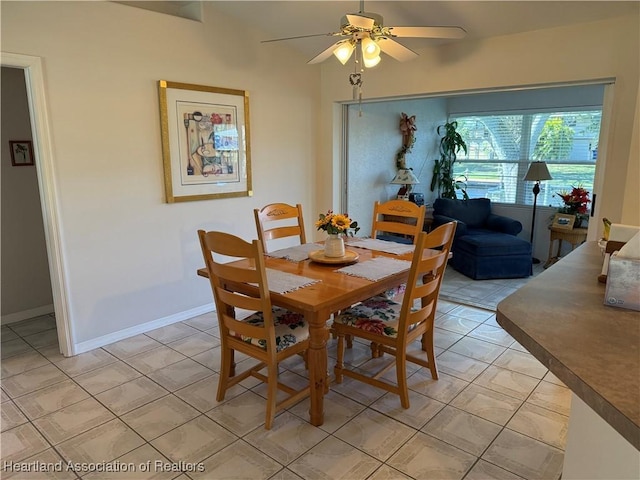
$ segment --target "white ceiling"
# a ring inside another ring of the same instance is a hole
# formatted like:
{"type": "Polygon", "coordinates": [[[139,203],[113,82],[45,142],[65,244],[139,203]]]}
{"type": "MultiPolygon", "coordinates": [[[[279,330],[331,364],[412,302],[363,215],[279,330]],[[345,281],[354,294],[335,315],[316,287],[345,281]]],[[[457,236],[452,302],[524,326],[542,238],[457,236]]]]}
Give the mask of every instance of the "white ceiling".
{"type": "MultiPolygon", "coordinates": [[[[623,15],[635,15],[640,20],[640,1],[582,1],[578,0],[560,1],[380,1],[370,0],[364,3],[365,11],[377,13],[384,16],[384,26],[461,26],[467,31],[467,39],[479,39],[578,23],[590,22],[623,15]]],[[[317,0],[282,1],[214,0],[216,9],[264,32],[264,40],[305,35],[335,32],[339,30],[341,17],[347,13],[357,13],[360,9],[360,0],[339,1],[317,0]]],[[[118,2],[193,19],[195,17],[180,12],[193,12],[201,2],[187,1],[118,2]]],[[[287,44],[311,58],[338,40],[329,36],[287,40],[287,44]]],[[[426,39],[402,39],[401,43],[410,48],[417,49],[446,42],[442,40],[426,39]]],[[[638,42],[638,38],[629,40],[638,42]]]]}
{"type": "MultiPolygon", "coordinates": [[[[364,3],[365,11],[377,13],[384,16],[384,26],[462,26],[467,32],[467,39],[477,39],[576,23],[590,22],[633,13],[640,19],[640,2],[636,1],[386,1],[368,1],[364,3]]],[[[360,1],[215,1],[217,9],[265,32],[264,40],[303,35],[335,32],[339,30],[341,17],[347,13],[357,13],[360,9],[360,1]]],[[[310,58],[336,41],[334,37],[315,37],[303,39],[287,40],[287,44],[299,50],[310,58]]],[[[402,39],[401,43],[410,48],[417,49],[444,42],[442,40],[424,39],[402,39]]]]}

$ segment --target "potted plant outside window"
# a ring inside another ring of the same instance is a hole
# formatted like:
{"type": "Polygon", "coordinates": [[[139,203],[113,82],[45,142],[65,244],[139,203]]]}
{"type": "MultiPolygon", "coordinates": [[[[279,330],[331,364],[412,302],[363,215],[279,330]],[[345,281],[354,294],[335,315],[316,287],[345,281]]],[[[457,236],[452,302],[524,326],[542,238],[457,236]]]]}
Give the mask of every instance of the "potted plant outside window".
{"type": "Polygon", "coordinates": [[[468,195],[466,191],[466,177],[460,178],[456,178],[453,172],[457,154],[461,150],[467,153],[467,145],[461,136],[457,131],[457,121],[444,123],[446,124],[437,127],[437,132],[441,137],[439,146],[440,158],[435,160],[433,170],[433,175],[430,188],[432,192],[437,190],[440,197],[453,199],[457,199],[457,190],[461,191],[463,199],[469,199],[468,195]]]}

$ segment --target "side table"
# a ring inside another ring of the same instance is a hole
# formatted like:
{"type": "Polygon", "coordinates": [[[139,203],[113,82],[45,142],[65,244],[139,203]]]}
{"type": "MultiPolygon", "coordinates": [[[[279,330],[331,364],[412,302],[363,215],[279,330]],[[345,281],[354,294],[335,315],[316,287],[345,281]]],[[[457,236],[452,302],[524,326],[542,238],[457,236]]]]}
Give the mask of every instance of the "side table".
{"type": "Polygon", "coordinates": [[[562,242],[565,241],[572,245],[572,250],[576,248],[579,245],[586,241],[588,229],[586,228],[575,228],[570,230],[560,229],[553,227],[549,227],[550,233],[550,242],[547,262],[543,266],[545,269],[557,262],[560,258],[562,242]],[[553,245],[555,240],[558,240],[556,255],[552,256],[553,245]]]}

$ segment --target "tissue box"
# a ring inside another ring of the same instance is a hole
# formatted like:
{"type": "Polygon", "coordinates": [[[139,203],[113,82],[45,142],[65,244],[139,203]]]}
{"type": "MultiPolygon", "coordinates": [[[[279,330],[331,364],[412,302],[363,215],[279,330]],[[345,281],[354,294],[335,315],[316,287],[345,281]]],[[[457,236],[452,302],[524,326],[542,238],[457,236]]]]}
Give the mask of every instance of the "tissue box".
{"type": "Polygon", "coordinates": [[[607,278],[605,300],[605,305],[640,311],[640,260],[628,258],[620,258],[615,254],[610,257],[607,278]]]}

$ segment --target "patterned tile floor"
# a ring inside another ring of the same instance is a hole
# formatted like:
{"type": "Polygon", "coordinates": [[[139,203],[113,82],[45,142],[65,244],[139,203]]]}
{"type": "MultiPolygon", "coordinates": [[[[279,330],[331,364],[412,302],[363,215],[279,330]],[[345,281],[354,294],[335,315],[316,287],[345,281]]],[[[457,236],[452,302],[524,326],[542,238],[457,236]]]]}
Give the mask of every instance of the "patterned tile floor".
{"type": "MultiPolygon", "coordinates": [[[[452,299],[466,291],[467,305],[440,299],[435,331],[440,379],[434,382],[426,369],[409,366],[410,409],[402,410],[397,397],[348,379],[333,387],[325,399],[325,424],[315,428],[308,423],[308,399],[279,414],[271,431],[263,430],[265,386],[250,378],[232,389],[222,403],[214,401],[219,369],[219,340],[214,314],[207,314],[70,358],[58,354],[54,317],[44,316],[5,326],[1,330],[1,478],[174,479],[390,479],[558,479],[561,475],[570,404],[570,391],[496,324],[494,312],[473,305],[491,306],[500,297],[523,283],[519,281],[471,282],[448,270],[442,297],[452,299]]],[[[370,359],[368,346],[357,341],[347,355],[348,362],[366,371],[381,361],[370,359]]],[[[294,385],[305,383],[305,369],[297,358],[282,364],[281,379],[294,385]]],[[[335,340],[329,344],[330,366],[335,358],[335,340]]],[[[238,361],[253,361],[239,356],[238,361]]]]}

